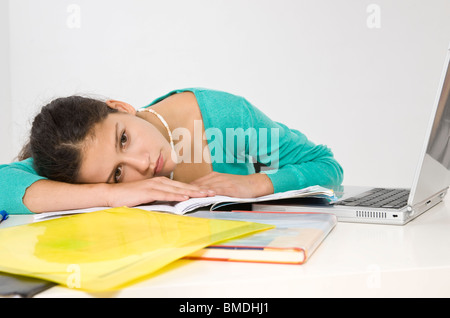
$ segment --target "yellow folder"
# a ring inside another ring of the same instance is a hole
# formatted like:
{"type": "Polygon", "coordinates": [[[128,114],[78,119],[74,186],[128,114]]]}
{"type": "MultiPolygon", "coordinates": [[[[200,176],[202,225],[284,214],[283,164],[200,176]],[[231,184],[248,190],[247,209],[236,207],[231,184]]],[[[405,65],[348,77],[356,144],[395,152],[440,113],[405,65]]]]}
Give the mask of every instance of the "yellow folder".
{"type": "Polygon", "coordinates": [[[212,244],[259,231],[272,228],[274,226],[242,221],[230,221],[200,218],[148,211],[135,208],[122,207],[81,214],[8,228],[0,230],[0,271],[44,279],[78,289],[96,291],[116,289],[153,272],[176,260],[212,244]]]}

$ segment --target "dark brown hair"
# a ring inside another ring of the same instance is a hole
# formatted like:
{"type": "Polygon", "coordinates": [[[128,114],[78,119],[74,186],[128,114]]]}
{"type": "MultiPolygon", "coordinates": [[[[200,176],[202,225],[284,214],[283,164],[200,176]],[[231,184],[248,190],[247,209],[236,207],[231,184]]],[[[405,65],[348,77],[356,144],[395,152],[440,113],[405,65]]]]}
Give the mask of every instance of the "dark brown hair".
{"type": "Polygon", "coordinates": [[[94,125],[104,120],[110,114],[118,111],[109,107],[105,102],[95,99],[78,96],[68,96],[70,97],[58,98],[43,107],[40,112],[34,119],[31,130],[29,143],[23,148],[18,158],[22,160],[32,156],[35,168],[38,174],[52,180],[75,183],[81,164],[83,143],[88,135],[92,132],[94,125]]]}

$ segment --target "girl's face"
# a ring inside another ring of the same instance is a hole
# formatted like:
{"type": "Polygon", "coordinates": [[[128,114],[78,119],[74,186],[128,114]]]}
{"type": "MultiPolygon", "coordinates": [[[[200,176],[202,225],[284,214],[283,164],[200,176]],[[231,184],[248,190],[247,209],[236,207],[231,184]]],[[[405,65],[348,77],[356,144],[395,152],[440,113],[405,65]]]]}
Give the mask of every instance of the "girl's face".
{"type": "Polygon", "coordinates": [[[82,159],[78,182],[83,183],[103,183],[128,182],[151,178],[157,176],[169,176],[176,166],[171,155],[172,150],[170,144],[155,126],[131,113],[123,112],[109,114],[106,119],[94,126],[93,133],[84,143],[82,153],[82,159]]]}

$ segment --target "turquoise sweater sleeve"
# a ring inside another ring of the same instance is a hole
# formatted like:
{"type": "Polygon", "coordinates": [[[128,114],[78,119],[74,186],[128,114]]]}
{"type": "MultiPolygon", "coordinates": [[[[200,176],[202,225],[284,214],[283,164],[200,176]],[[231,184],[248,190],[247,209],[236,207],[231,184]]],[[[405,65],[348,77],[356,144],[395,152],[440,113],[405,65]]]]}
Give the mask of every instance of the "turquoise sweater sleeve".
{"type": "MultiPolygon", "coordinates": [[[[238,161],[238,155],[244,151],[250,158],[249,159],[263,164],[262,173],[266,173],[272,182],[275,193],[302,188],[313,185],[331,186],[341,184],[343,177],[343,169],[335,159],[331,150],[323,145],[316,145],[298,130],[288,128],[287,126],[272,120],[244,98],[226,93],[205,91],[195,92],[200,104],[206,104],[207,100],[214,105],[203,111],[205,126],[214,127],[220,127],[222,132],[225,136],[226,147],[224,163],[213,163],[214,170],[224,172],[241,174],[238,162],[229,163],[230,144],[234,149],[234,158],[238,161]],[[239,131],[248,137],[244,149],[237,149],[236,144],[228,141],[233,132],[235,136],[239,135],[239,131]]],[[[246,174],[251,172],[251,167],[249,167],[246,174]]]]}
{"type": "Polygon", "coordinates": [[[8,164],[0,165],[0,210],[5,210],[10,214],[31,214],[30,210],[24,205],[22,200],[26,190],[33,183],[41,179],[46,179],[43,177],[38,175],[33,166],[33,160],[30,158],[25,160],[8,164]]]}

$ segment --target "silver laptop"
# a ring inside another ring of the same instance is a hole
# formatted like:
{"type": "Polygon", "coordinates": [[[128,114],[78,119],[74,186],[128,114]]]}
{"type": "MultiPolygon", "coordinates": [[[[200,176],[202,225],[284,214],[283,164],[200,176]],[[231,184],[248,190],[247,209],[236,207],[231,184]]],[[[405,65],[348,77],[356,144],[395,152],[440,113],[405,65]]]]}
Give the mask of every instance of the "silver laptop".
{"type": "Polygon", "coordinates": [[[316,202],[298,201],[258,204],[253,204],[253,210],[268,211],[303,212],[330,212],[335,213],[339,221],[404,225],[442,201],[450,184],[450,100],[449,96],[450,90],[450,48],[449,48],[444,67],[439,88],[426,134],[425,140],[411,189],[401,189],[379,188],[348,186],[339,186],[334,189],[339,200],[331,205],[326,202],[316,202]]]}

